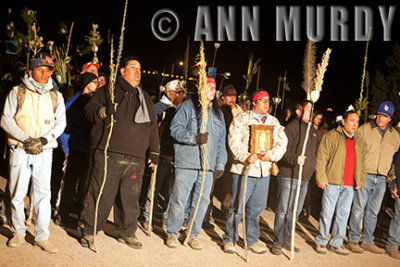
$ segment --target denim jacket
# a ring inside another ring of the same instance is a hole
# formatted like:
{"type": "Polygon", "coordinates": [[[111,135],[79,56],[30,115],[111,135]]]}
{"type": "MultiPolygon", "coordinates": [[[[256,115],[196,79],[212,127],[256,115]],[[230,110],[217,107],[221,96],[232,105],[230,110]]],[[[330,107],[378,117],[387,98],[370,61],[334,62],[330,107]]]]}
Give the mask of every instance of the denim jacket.
{"type": "MultiPolygon", "coordinates": [[[[174,144],[176,168],[195,169],[199,170],[203,169],[202,164],[202,147],[196,144],[196,136],[199,132],[199,128],[194,107],[192,101],[189,99],[179,106],[173,119],[170,128],[172,137],[178,142],[174,144]]],[[[218,117],[210,106],[208,109],[208,117],[206,131],[209,134],[206,146],[207,154],[206,169],[209,171],[224,170],[227,159],[226,142],[226,131],[224,118],[221,110],[218,117]]]]}

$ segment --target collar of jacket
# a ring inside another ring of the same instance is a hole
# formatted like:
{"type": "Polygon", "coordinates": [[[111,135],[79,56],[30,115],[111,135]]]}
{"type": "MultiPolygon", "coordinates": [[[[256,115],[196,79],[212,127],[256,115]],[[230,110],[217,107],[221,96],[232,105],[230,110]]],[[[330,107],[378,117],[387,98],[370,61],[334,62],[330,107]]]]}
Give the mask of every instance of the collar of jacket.
{"type": "Polygon", "coordinates": [[[266,116],[267,120],[270,115],[268,113],[264,115],[261,114],[254,110],[256,109],[252,108],[252,111],[255,119],[259,120],[261,123],[261,118],[266,116]]]}
{"type": "Polygon", "coordinates": [[[125,80],[122,76],[118,76],[117,81],[117,82],[124,91],[130,91],[137,92],[137,88],[132,86],[129,82],[125,80]]]}
{"type": "Polygon", "coordinates": [[[376,123],[376,120],[375,119],[370,122],[371,126],[371,128],[378,128],[378,130],[386,132],[387,131],[389,131],[391,132],[395,129],[390,125],[390,121],[389,124],[388,123],[387,128],[384,130],[380,129],[376,123]]]}

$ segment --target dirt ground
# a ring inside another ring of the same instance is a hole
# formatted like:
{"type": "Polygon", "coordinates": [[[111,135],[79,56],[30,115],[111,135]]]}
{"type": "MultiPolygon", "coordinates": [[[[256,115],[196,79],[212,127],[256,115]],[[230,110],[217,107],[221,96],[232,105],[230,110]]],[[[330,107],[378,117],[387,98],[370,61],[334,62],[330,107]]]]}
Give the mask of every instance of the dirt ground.
{"type": "MultiPolygon", "coordinates": [[[[367,252],[360,255],[354,253],[347,256],[340,256],[328,251],[327,255],[318,255],[313,248],[313,241],[317,233],[318,222],[310,216],[308,220],[303,217],[297,225],[296,238],[296,246],[300,248],[301,252],[297,254],[292,262],[289,261],[290,252],[283,250],[284,254],[279,256],[272,255],[268,250],[266,254],[260,255],[248,252],[249,263],[244,260],[245,253],[240,242],[236,247],[237,254],[226,254],[221,250],[224,222],[221,218],[215,220],[215,228],[211,230],[203,230],[199,238],[204,247],[202,251],[196,251],[183,245],[175,249],[168,248],[164,243],[166,236],[161,227],[161,222],[156,219],[153,234],[149,238],[141,228],[137,232],[137,236],[143,244],[143,248],[139,250],[133,249],[124,244],[120,243],[116,240],[112,222],[108,222],[104,232],[100,232],[97,238],[98,254],[78,244],[78,232],[73,229],[73,223],[70,227],[61,227],[51,223],[50,228],[51,235],[50,239],[60,251],[57,255],[51,255],[33,246],[33,240],[34,226],[29,226],[26,237],[27,242],[18,248],[8,248],[6,244],[12,233],[8,225],[0,226],[0,266],[161,266],[293,266],[400,266],[400,261],[392,258],[387,255],[378,255],[367,252]]],[[[261,241],[265,243],[270,247],[273,239],[273,232],[272,232],[274,213],[268,208],[262,215],[261,222],[261,241]]],[[[377,243],[383,247],[386,238],[385,229],[378,234],[377,243]]],[[[4,179],[0,177],[0,187],[3,191],[4,179]]],[[[219,209],[220,203],[214,198],[214,205],[219,209]]]]}

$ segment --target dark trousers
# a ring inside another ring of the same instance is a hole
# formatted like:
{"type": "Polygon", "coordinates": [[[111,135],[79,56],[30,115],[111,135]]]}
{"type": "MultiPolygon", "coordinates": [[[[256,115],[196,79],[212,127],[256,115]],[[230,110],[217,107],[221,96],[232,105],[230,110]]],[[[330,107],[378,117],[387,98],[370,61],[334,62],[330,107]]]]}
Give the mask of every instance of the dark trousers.
{"type": "MultiPolygon", "coordinates": [[[[134,236],[137,229],[137,221],[139,214],[139,198],[141,189],[145,160],[137,157],[108,152],[108,161],[107,176],[105,184],[99,203],[97,218],[97,231],[102,230],[106,222],[113,204],[115,203],[114,222],[116,226],[116,232],[118,236],[123,238],[134,236]]],[[[83,212],[84,230],[84,235],[93,235],[94,226],[96,201],[100,191],[101,186],[103,182],[104,172],[104,151],[97,151],[94,156],[94,165],[91,174],[89,190],[83,212]]]]}
{"type": "Polygon", "coordinates": [[[71,211],[80,214],[83,206],[84,198],[86,194],[88,185],[88,171],[90,164],[90,153],[78,151],[70,148],[70,153],[68,157],[68,161],[64,183],[64,187],[60,207],[60,213],[63,215],[67,215],[71,211]]]}

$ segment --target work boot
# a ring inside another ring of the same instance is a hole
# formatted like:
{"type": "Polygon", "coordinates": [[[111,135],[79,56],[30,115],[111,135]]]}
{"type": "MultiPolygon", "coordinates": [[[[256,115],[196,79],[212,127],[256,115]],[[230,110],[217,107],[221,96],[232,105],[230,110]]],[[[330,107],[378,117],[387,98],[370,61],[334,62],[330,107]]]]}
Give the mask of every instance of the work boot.
{"type": "Polygon", "coordinates": [[[249,249],[253,252],[257,254],[262,254],[266,253],[266,249],[265,245],[261,244],[258,240],[257,242],[250,246],[249,249]]]}
{"type": "Polygon", "coordinates": [[[94,236],[92,235],[83,235],[80,240],[80,243],[82,247],[88,248],[92,248],[94,243],[94,236]]]}
{"type": "Polygon", "coordinates": [[[329,246],[329,251],[333,252],[339,255],[345,256],[349,255],[349,253],[344,247],[344,246],[337,247],[329,246]]]}
{"type": "Polygon", "coordinates": [[[166,245],[170,248],[177,248],[179,246],[179,242],[177,237],[173,236],[168,236],[167,238],[166,245]]]}
{"type": "Polygon", "coordinates": [[[202,244],[199,242],[197,238],[192,238],[194,239],[190,239],[188,242],[188,244],[192,249],[197,250],[202,250],[203,248],[202,244]]]}
{"type": "Polygon", "coordinates": [[[369,244],[361,243],[360,247],[363,249],[376,254],[382,254],[386,251],[383,249],[378,247],[373,243],[369,244]]]}
{"type": "Polygon", "coordinates": [[[357,243],[353,242],[349,242],[348,244],[350,251],[354,252],[352,253],[356,253],[360,254],[364,252],[364,249],[361,248],[358,242],[357,243]]]}
{"type": "Polygon", "coordinates": [[[224,252],[230,254],[234,254],[235,252],[235,247],[233,243],[234,242],[228,242],[224,244],[223,248],[224,252]]]}
{"type": "Polygon", "coordinates": [[[18,247],[25,242],[25,237],[21,235],[14,235],[8,242],[8,247],[12,248],[16,248],[18,247]]]}
{"type": "Polygon", "coordinates": [[[316,245],[315,249],[317,253],[322,254],[326,254],[327,252],[326,246],[322,246],[317,244],[316,245]]]}
{"type": "Polygon", "coordinates": [[[282,253],[282,249],[278,247],[272,247],[271,249],[271,253],[274,255],[281,255],[282,253]]]}
{"type": "MultiPolygon", "coordinates": [[[[301,251],[298,247],[294,246],[294,252],[296,253],[300,253],[300,251],[301,251]]],[[[284,249],[290,251],[291,251],[291,247],[289,244],[288,246],[284,246],[284,249]]]]}
{"type": "Polygon", "coordinates": [[[118,241],[127,245],[135,249],[141,249],[142,247],[142,243],[138,241],[137,237],[136,236],[133,236],[129,237],[120,237],[117,239],[118,241]]]}
{"type": "Polygon", "coordinates": [[[397,247],[386,247],[386,252],[389,256],[394,258],[396,259],[400,259],[400,255],[399,248],[397,247]]]}
{"type": "Polygon", "coordinates": [[[44,240],[46,241],[37,241],[35,242],[35,246],[40,248],[45,251],[51,254],[55,254],[59,252],[59,250],[48,240],[44,240]]]}

